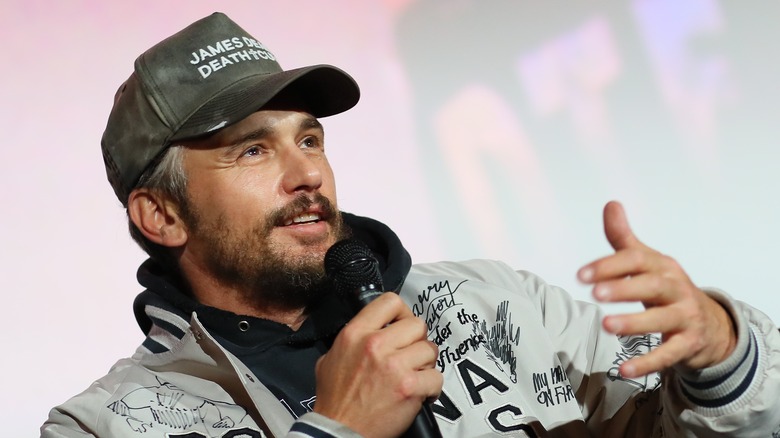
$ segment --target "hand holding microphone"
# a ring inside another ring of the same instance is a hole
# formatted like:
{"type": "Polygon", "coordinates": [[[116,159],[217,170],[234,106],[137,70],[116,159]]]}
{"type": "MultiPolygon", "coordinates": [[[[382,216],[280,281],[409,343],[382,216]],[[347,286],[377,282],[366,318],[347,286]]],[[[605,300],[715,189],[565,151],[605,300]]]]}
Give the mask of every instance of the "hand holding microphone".
{"type": "Polygon", "coordinates": [[[429,405],[424,401],[440,394],[443,381],[442,375],[434,367],[438,352],[436,346],[427,339],[427,328],[424,322],[415,317],[403,301],[395,293],[382,293],[382,283],[377,263],[369,249],[360,241],[348,240],[337,243],[326,255],[326,269],[342,293],[354,294],[363,308],[339,334],[330,350],[317,362],[317,400],[314,411],[336,420],[367,437],[389,437],[402,435],[412,437],[441,437],[429,405]]]}

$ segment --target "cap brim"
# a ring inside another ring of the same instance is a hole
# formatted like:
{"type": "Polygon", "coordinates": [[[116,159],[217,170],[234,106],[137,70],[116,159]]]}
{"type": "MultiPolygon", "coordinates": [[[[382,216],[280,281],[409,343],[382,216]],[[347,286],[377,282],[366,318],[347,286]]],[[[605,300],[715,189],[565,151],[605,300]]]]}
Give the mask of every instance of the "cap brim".
{"type": "Polygon", "coordinates": [[[170,139],[174,141],[201,136],[233,124],[243,119],[264,107],[269,101],[283,94],[289,100],[294,100],[300,107],[316,117],[325,117],[343,112],[351,108],[358,102],[360,95],[359,87],[351,76],[339,68],[322,64],[275,73],[250,76],[232,84],[214,95],[183,122],[170,139]]]}

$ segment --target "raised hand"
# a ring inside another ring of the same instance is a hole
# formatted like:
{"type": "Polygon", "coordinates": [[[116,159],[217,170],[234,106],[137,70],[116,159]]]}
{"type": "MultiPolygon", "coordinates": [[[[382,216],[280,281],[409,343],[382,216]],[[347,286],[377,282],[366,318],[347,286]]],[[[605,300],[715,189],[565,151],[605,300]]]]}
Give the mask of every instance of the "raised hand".
{"type": "Polygon", "coordinates": [[[320,358],[316,366],[317,396],[314,411],[340,422],[366,437],[391,437],[400,435],[407,429],[426,399],[435,399],[440,394],[444,378],[434,367],[438,352],[436,345],[427,340],[427,327],[421,319],[415,317],[410,310],[395,293],[385,293],[366,306],[344,327],[327,354],[320,358]]]}
{"type": "Polygon", "coordinates": [[[616,253],[590,263],[578,270],[578,278],[584,283],[593,285],[593,297],[601,302],[641,302],[646,310],[640,313],[606,316],[603,321],[604,330],[619,335],[637,335],[649,333],[662,333],[662,345],[646,355],[623,362],[619,371],[625,377],[636,377],[672,367],[681,367],[685,370],[699,369],[714,365],[726,359],[733,349],[736,342],[736,336],[732,320],[723,307],[696,287],[685,272],[675,260],[647,246],[637,239],[629,226],[623,207],[613,200],[604,207],[604,226],[606,237],[616,253]]]}

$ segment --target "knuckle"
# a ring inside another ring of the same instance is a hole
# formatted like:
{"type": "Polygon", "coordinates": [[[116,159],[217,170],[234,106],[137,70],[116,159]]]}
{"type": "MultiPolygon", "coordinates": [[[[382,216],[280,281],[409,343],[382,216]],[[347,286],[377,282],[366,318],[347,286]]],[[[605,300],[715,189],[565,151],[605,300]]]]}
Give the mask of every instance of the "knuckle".
{"type": "Polygon", "coordinates": [[[655,356],[656,362],[655,368],[659,370],[667,369],[674,365],[677,361],[674,354],[669,350],[657,350],[657,355],[655,356]]]}
{"type": "Polygon", "coordinates": [[[629,254],[629,258],[633,268],[638,269],[645,265],[646,261],[646,256],[645,252],[637,248],[631,248],[629,254]]]}
{"type": "Polygon", "coordinates": [[[431,343],[427,343],[428,347],[424,351],[422,357],[425,362],[425,367],[434,367],[438,358],[438,349],[435,344],[431,345],[431,343]]]}
{"type": "Polygon", "coordinates": [[[663,276],[653,275],[649,277],[649,288],[653,290],[658,291],[665,290],[668,286],[666,279],[663,276]]]}
{"type": "Polygon", "coordinates": [[[679,273],[683,271],[682,267],[677,261],[677,260],[667,255],[662,255],[661,258],[663,266],[670,272],[679,273]]]}
{"type": "Polygon", "coordinates": [[[434,358],[436,358],[437,357],[439,352],[439,348],[437,344],[429,340],[425,340],[430,349],[434,358]]]}
{"type": "Polygon", "coordinates": [[[389,303],[395,303],[399,297],[398,296],[397,294],[391,293],[384,293],[380,295],[380,298],[384,300],[389,303]]]}
{"type": "Polygon", "coordinates": [[[400,307],[405,305],[403,301],[398,294],[394,293],[385,293],[380,296],[388,303],[386,304],[390,306],[394,309],[400,308],[400,307]]]}
{"type": "Polygon", "coordinates": [[[351,344],[356,342],[360,338],[361,334],[361,330],[357,326],[356,324],[348,324],[343,327],[339,334],[339,335],[347,344],[351,344]]]}
{"type": "Polygon", "coordinates": [[[417,396],[417,391],[418,381],[416,377],[413,373],[407,373],[399,379],[396,390],[399,396],[403,399],[407,399],[417,396]]]}
{"type": "Polygon", "coordinates": [[[442,390],[443,390],[444,378],[443,374],[441,372],[437,372],[434,377],[435,381],[435,389],[437,397],[441,394],[442,390]]]}
{"type": "Polygon", "coordinates": [[[384,341],[383,337],[378,334],[374,334],[367,337],[364,344],[363,349],[366,355],[373,358],[376,358],[380,356],[384,346],[384,341]]]}
{"type": "Polygon", "coordinates": [[[414,330],[416,335],[420,338],[426,338],[428,334],[428,330],[427,325],[424,321],[418,318],[413,319],[412,329],[414,330]]]}
{"type": "Polygon", "coordinates": [[[667,272],[663,277],[662,276],[666,289],[674,291],[679,291],[682,297],[687,298],[691,295],[685,286],[685,284],[679,276],[674,275],[667,272]]]}
{"type": "Polygon", "coordinates": [[[681,305],[679,311],[681,315],[681,319],[684,321],[686,326],[695,330],[704,325],[703,315],[699,307],[695,305],[681,305]]]}
{"type": "Polygon", "coordinates": [[[700,352],[705,349],[706,343],[705,339],[701,336],[692,336],[688,342],[688,350],[695,354],[700,352]]]}

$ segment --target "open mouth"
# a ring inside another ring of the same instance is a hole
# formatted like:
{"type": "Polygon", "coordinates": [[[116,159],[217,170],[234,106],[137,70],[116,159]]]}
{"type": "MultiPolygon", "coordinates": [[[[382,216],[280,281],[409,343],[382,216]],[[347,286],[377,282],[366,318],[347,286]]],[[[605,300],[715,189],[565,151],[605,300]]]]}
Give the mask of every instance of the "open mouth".
{"type": "Polygon", "coordinates": [[[320,213],[312,212],[308,212],[297,215],[291,218],[286,219],[283,224],[285,226],[305,224],[314,223],[321,221],[323,219],[320,213]]]}

